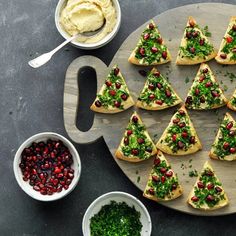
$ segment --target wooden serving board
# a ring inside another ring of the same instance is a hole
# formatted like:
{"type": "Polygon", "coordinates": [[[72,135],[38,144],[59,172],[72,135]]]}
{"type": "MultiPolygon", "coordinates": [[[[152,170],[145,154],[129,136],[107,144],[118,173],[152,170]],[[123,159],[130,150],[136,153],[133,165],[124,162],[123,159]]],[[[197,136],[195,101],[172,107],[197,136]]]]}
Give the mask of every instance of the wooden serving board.
{"type": "MultiPolygon", "coordinates": [[[[228,108],[224,107],[215,111],[189,111],[190,116],[201,140],[203,145],[203,150],[191,155],[178,157],[166,155],[174,170],[178,174],[180,182],[183,186],[184,190],[184,194],[179,198],[170,202],[160,203],[166,206],[187,213],[197,215],[209,215],[213,216],[230,214],[236,212],[236,162],[214,161],[209,159],[208,154],[215,137],[216,132],[223,117],[228,108]],[[209,160],[221,181],[230,200],[230,205],[224,208],[211,212],[205,212],[193,209],[186,202],[187,197],[197,178],[189,178],[189,171],[195,169],[200,172],[206,160],[209,160]]],[[[141,116],[151,136],[155,142],[159,139],[162,133],[168,124],[176,108],[172,108],[161,111],[155,111],[151,112],[138,109],[134,107],[126,111],[114,115],[106,114],[95,114],[93,126],[88,132],[82,132],[78,130],[75,124],[79,99],[78,76],[78,71],[85,66],[89,66],[95,69],[97,74],[97,88],[99,90],[111,68],[114,64],[118,64],[125,78],[132,95],[135,100],[144,86],[145,78],[140,75],[138,71],[143,68],[130,64],[127,60],[139,37],[148,22],[146,22],[130,35],[124,42],[114,57],[108,68],[100,59],[90,56],[79,57],[72,62],[67,71],[66,75],[64,91],[64,117],[65,127],[71,139],[76,142],[81,143],[87,143],[95,141],[99,137],[103,136],[110,151],[114,157],[115,150],[118,146],[131,115],[135,108],[141,116]]],[[[171,83],[183,100],[185,99],[187,92],[200,65],[192,66],[176,66],[175,61],[178,49],[189,14],[194,17],[202,28],[207,24],[212,35],[211,40],[217,49],[228,25],[230,17],[236,14],[236,6],[232,5],[217,3],[204,3],[185,6],[169,10],[155,17],[154,21],[158,24],[160,31],[170,50],[173,60],[172,62],[158,67],[162,74],[168,76],[171,83]],[[190,77],[190,81],[186,83],[185,78],[190,77]]],[[[143,191],[145,186],[152,166],[153,158],[136,164],[115,159],[114,159],[126,175],[139,189],[143,191]]],[[[228,99],[235,89],[236,81],[230,83],[230,78],[224,75],[228,72],[235,72],[235,66],[231,66],[223,67],[212,60],[209,64],[215,73],[219,82],[222,81],[223,85],[227,85],[228,89],[225,93],[228,99]]],[[[230,113],[235,117],[232,111],[230,113]]]]}

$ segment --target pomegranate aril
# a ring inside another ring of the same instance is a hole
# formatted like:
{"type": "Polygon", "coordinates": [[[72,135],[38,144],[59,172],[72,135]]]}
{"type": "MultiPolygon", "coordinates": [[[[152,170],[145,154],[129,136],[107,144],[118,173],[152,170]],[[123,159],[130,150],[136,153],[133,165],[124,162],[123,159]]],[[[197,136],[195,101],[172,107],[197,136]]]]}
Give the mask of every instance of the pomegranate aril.
{"type": "Polygon", "coordinates": [[[64,185],[64,189],[66,190],[70,187],[68,185],[64,185]]]}

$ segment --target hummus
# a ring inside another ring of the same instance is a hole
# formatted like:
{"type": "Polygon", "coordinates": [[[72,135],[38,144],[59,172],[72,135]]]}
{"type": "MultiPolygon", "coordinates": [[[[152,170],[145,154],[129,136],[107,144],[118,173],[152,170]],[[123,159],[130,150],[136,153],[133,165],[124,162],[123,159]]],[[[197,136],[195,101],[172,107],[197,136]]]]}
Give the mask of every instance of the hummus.
{"type": "Polygon", "coordinates": [[[103,29],[97,34],[93,37],[79,36],[76,40],[80,42],[87,43],[95,43],[101,40],[108,34],[112,31],[116,23],[116,11],[112,3],[112,0],[68,0],[66,5],[62,11],[60,17],[60,23],[68,34],[73,35],[85,32],[94,31],[98,29],[103,26],[103,29]],[[103,25],[105,20],[105,25],[103,25]]]}

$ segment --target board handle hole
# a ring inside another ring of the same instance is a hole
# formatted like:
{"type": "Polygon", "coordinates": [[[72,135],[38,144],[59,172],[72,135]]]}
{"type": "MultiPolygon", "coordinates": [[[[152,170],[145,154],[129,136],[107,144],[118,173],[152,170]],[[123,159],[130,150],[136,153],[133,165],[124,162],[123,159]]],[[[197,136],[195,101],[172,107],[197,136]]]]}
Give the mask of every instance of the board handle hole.
{"type": "Polygon", "coordinates": [[[79,100],[77,109],[76,126],[80,131],[85,132],[89,130],[92,127],[94,118],[94,112],[90,110],[90,107],[94,100],[96,96],[97,86],[97,77],[96,72],[93,67],[85,66],[87,67],[83,67],[78,71],[77,84],[78,82],[79,92],[79,96],[78,98],[79,100]]]}

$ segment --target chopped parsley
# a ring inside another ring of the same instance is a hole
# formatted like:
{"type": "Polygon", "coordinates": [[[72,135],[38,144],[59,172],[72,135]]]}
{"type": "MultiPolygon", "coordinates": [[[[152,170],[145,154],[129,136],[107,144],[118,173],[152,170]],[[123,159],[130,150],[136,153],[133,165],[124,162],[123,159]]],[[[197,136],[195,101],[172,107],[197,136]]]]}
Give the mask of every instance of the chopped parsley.
{"type": "Polygon", "coordinates": [[[197,177],[198,175],[198,174],[197,170],[192,170],[190,171],[189,172],[189,177],[197,177]]]}

